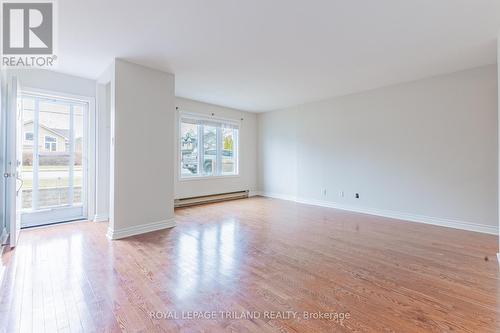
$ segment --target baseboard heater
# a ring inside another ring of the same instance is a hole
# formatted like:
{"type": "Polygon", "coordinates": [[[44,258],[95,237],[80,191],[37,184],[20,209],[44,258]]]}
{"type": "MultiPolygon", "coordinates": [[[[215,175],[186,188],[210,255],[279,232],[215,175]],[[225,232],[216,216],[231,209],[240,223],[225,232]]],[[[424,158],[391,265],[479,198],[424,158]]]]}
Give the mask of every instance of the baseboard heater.
{"type": "Polygon", "coordinates": [[[187,198],[175,199],[174,203],[174,207],[178,208],[196,205],[225,201],[239,199],[248,198],[249,194],[249,190],[244,190],[246,191],[241,191],[225,193],[210,195],[191,197],[187,198]]]}

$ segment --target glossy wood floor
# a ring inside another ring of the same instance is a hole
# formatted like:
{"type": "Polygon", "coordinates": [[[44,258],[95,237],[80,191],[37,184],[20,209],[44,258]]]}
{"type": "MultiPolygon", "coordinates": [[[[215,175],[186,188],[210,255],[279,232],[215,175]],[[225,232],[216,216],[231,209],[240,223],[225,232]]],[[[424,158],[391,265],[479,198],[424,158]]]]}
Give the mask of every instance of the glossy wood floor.
{"type": "Polygon", "coordinates": [[[355,331],[378,332],[500,332],[500,274],[496,258],[497,238],[493,236],[328,209],[257,197],[249,199],[176,210],[178,227],[118,241],[108,241],[105,236],[107,224],[84,222],[22,231],[18,248],[2,257],[4,277],[0,293],[0,331],[59,332],[127,331],[132,332],[332,332],[355,331]],[[349,313],[349,318],[342,321],[303,318],[304,313],[349,313]],[[186,317],[197,316],[193,311],[214,311],[215,315],[196,320],[186,317]],[[284,318],[281,311],[297,311],[297,317],[284,318]],[[246,313],[251,319],[234,318],[246,313]],[[234,311],[224,317],[218,311],[234,311]]]}

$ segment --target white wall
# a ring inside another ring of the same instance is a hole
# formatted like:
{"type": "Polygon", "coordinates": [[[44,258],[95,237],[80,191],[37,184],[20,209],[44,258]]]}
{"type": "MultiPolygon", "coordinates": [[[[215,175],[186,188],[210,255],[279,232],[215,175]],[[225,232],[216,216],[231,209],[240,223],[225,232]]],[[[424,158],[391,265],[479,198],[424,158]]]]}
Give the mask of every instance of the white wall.
{"type": "Polygon", "coordinates": [[[451,74],[397,85],[258,115],[259,143],[259,187],[261,191],[289,198],[373,213],[439,224],[450,224],[467,229],[494,232],[498,230],[498,208],[497,71],[496,66],[488,66],[451,74]],[[360,199],[353,198],[356,192],[360,193],[360,199]],[[321,193],[326,188],[326,197],[321,193]]]}
{"type": "Polygon", "coordinates": [[[96,154],[96,205],[94,221],[109,221],[110,187],[110,147],[111,143],[110,138],[111,134],[110,130],[111,124],[111,77],[108,78],[102,78],[102,81],[97,83],[97,102],[96,133],[97,137],[96,154]]]}
{"type": "MultiPolygon", "coordinates": [[[[500,120],[500,64],[500,30],[499,32],[497,42],[497,87],[498,89],[497,94],[498,112],[497,114],[499,122],[500,120]]],[[[499,208],[499,212],[498,227],[500,231],[500,201],[498,202],[499,208]]],[[[500,263],[500,250],[497,255],[499,263],[500,263]]],[[[498,178],[499,184],[498,188],[500,193],[500,176],[498,178]]],[[[500,147],[500,133],[498,133],[499,143],[499,149],[500,147]]],[[[499,238],[499,250],[500,248],[500,236],[499,238]]],[[[500,168],[500,158],[499,161],[498,159],[499,167],[500,168]]],[[[498,175],[500,175],[500,169],[498,171],[498,175]]],[[[498,128],[500,129],[500,122],[498,128]]],[[[499,158],[500,156],[500,151],[499,154],[499,158]]],[[[499,196],[499,201],[500,199],[500,195],[499,196]]]]}
{"type": "MultiPolygon", "coordinates": [[[[256,137],[257,133],[256,120],[256,114],[218,106],[186,99],[182,98],[176,98],[176,105],[180,111],[186,111],[206,115],[211,115],[212,113],[217,117],[230,119],[241,120],[241,125],[239,135],[239,176],[235,177],[208,179],[200,179],[180,180],[178,168],[178,158],[176,155],[175,172],[175,197],[179,198],[222,193],[244,190],[248,190],[255,191],[257,186],[257,174],[256,169],[257,151],[256,147],[257,143],[256,137]]],[[[178,121],[176,121],[176,139],[175,143],[177,148],[178,140],[178,121]]],[[[174,149],[177,155],[178,149],[174,149]]]]}
{"type": "Polygon", "coordinates": [[[258,190],[266,192],[289,196],[293,198],[297,196],[297,188],[298,184],[297,173],[297,137],[298,127],[302,125],[297,121],[298,117],[298,109],[294,107],[286,110],[258,114],[258,190]]]}
{"type": "Polygon", "coordinates": [[[111,120],[110,219],[108,236],[114,239],[173,226],[175,225],[173,218],[174,184],[174,140],[175,118],[174,75],[158,71],[117,59],[114,64],[114,72],[111,84],[111,120]]]}

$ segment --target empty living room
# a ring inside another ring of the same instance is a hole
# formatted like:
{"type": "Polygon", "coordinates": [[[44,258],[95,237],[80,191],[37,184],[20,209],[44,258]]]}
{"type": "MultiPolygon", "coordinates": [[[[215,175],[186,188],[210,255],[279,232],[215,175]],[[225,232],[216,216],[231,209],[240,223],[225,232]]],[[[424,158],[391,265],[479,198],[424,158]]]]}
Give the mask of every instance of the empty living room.
{"type": "Polygon", "coordinates": [[[0,0],[0,311],[0,333],[29,332],[270,332],[310,333],[337,332],[500,332],[499,152],[500,0],[312,0],[210,0],[173,0],[132,2],[128,0],[0,0]]]}

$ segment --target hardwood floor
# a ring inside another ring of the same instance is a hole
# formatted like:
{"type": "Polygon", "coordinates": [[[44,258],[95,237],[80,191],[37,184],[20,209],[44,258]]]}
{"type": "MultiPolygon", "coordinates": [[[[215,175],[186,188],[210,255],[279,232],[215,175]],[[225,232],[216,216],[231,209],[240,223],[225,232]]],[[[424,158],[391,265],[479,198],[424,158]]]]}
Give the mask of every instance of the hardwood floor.
{"type": "Polygon", "coordinates": [[[96,331],[159,332],[341,332],[345,331],[382,332],[500,332],[500,274],[496,257],[498,240],[495,236],[400,221],[271,199],[257,197],[248,199],[176,210],[177,227],[117,241],[109,241],[105,236],[107,223],[81,222],[22,231],[18,248],[2,256],[2,263],[5,274],[0,292],[0,332],[91,332],[96,331]],[[343,320],[306,319],[303,314],[319,314],[350,317],[343,320]]]}

